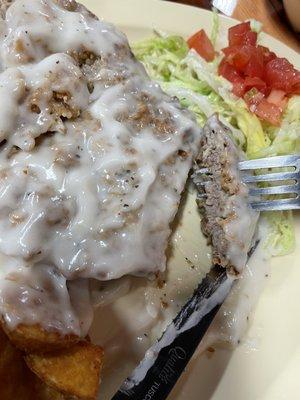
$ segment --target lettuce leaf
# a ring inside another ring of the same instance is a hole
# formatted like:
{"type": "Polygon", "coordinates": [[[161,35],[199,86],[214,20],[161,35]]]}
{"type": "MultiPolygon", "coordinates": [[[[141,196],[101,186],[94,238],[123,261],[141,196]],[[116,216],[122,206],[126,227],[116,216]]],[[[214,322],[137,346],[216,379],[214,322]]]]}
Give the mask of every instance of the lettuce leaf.
{"type": "Polygon", "coordinates": [[[169,95],[178,97],[182,105],[195,113],[198,122],[202,127],[209,116],[217,111],[221,118],[230,127],[237,142],[250,158],[257,157],[261,151],[269,146],[270,140],[263,130],[260,120],[253,114],[249,112],[245,102],[232,94],[232,84],[217,73],[219,59],[209,64],[193,50],[188,51],[185,41],[180,36],[167,36],[157,35],[152,38],[134,45],[133,49],[137,57],[144,65],[151,77],[158,81],[162,87],[169,95]]]}
{"type": "Polygon", "coordinates": [[[150,76],[154,79],[160,81],[168,81],[171,77],[178,64],[187,54],[189,50],[187,43],[182,37],[174,35],[170,36],[163,36],[157,32],[155,36],[149,39],[140,42],[133,45],[133,50],[136,56],[145,66],[150,76]]]}
{"type": "Polygon", "coordinates": [[[262,24],[260,21],[253,19],[248,20],[250,21],[251,30],[257,33],[257,34],[261,34],[260,33],[262,30],[263,25],[262,24]]]}
{"type": "Polygon", "coordinates": [[[217,39],[218,39],[220,24],[217,8],[213,8],[213,14],[212,25],[212,29],[210,37],[210,39],[214,47],[216,46],[217,39]]]}
{"type": "Polygon", "coordinates": [[[282,256],[290,253],[295,250],[295,235],[293,221],[293,215],[291,211],[272,211],[265,214],[264,218],[265,218],[267,230],[265,239],[264,246],[269,253],[273,256],[282,256]]]}
{"type": "Polygon", "coordinates": [[[297,153],[300,153],[300,96],[293,96],[289,101],[286,109],[284,115],[280,128],[270,127],[266,127],[269,137],[271,138],[269,146],[258,151],[255,155],[257,157],[264,157],[297,153]]]}
{"type": "MultiPolygon", "coordinates": [[[[249,158],[256,158],[300,152],[300,96],[294,96],[288,103],[282,123],[279,128],[261,122],[255,114],[251,113],[243,99],[238,98],[232,94],[232,84],[218,74],[218,66],[222,56],[216,57],[213,62],[207,62],[193,50],[189,50],[185,40],[179,36],[157,33],[153,37],[134,45],[133,49],[136,56],[144,65],[149,75],[159,83],[165,92],[172,96],[176,96],[180,101],[182,105],[194,113],[200,126],[204,125],[209,116],[217,112],[221,121],[230,128],[233,137],[249,158]]],[[[272,255],[282,255],[290,252],[294,245],[294,235],[292,219],[292,213],[284,212],[267,212],[266,217],[268,228],[268,244],[272,250],[272,255]]],[[[216,44],[219,28],[219,19],[217,13],[214,13],[211,37],[212,42],[216,44]]],[[[251,19],[251,25],[253,30],[260,32],[262,25],[251,19]]]]}

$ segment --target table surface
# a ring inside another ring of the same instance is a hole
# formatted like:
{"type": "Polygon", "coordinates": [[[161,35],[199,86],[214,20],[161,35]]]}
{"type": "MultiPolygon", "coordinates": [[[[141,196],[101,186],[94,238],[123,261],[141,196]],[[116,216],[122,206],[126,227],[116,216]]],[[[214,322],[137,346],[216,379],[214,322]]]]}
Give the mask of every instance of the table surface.
{"type": "MultiPolygon", "coordinates": [[[[237,5],[232,15],[232,17],[242,21],[253,17],[263,23],[263,30],[267,33],[278,39],[290,47],[299,52],[300,52],[300,45],[299,36],[296,35],[289,26],[288,23],[281,18],[278,13],[278,8],[280,4],[278,0],[238,0],[237,5]]],[[[170,0],[177,2],[200,7],[210,8],[211,1],[207,0],[170,0]]]]}

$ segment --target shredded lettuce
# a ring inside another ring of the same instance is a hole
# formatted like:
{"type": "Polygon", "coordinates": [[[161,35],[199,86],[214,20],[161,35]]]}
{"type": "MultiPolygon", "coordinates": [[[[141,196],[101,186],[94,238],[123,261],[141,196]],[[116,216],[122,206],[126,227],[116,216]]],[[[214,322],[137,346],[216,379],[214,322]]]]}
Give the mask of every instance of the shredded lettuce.
{"type": "MultiPolygon", "coordinates": [[[[244,151],[249,159],[255,158],[300,152],[300,96],[295,96],[291,98],[286,109],[282,123],[280,127],[275,127],[261,122],[255,114],[251,113],[243,99],[238,98],[232,94],[232,84],[218,74],[218,66],[222,56],[217,56],[213,62],[207,62],[197,53],[193,50],[189,50],[186,41],[182,37],[173,35],[169,36],[165,34],[156,32],[155,36],[134,45],[133,50],[137,58],[142,62],[150,76],[157,81],[168,94],[177,97],[182,105],[194,113],[200,126],[204,125],[209,116],[217,112],[221,121],[230,128],[233,137],[236,142],[244,151]]],[[[270,233],[268,241],[273,250],[273,255],[280,255],[288,253],[294,245],[294,237],[291,213],[282,212],[280,213],[266,213],[270,233]]],[[[211,34],[211,39],[214,46],[217,41],[219,29],[219,18],[216,11],[213,16],[213,26],[211,34]]],[[[259,33],[261,29],[261,24],[254,20],[250,20],[252,29],[259,33]]]]}
{"type": "Polygon", "coordinates": [[[267,127],[265,128],[268,133],[268,135],[271,139],[271,143],[268,147],[261,149],[254,155],[257,157],[264,157],[297,153],[300,153],[300,136],[299,132],[300,126],[300,96],[293,96],[289,101],[286,109],[284,115],[280,128],[272,127],[267,127]]]}
{"type": "Polygon", "coordinates": [[[212,29],[210,37],[210,39],[214,47],[216,46],[217,39],[219,34],[219,29],[220,25],[219,21],[218,12],[216,8],[213,8],[213,14],[212,25],[212,29]]]}
{"type": "Polygon", "coordinates": [[[269,253],[273,256],[282,256],[290,253],[295,250],[295,235],[293,221],[293,215],[291,211],[287,211],[275,212],[272,211],[265,214],[265,219],[267,228],[264,246],[269,253]]]}
{"type": "Polygon", "coordinates": [[[182,37],[173,35],[174,36],[162,36],[157,32],[153,38],[138,43],[133,46],[134,52],[137,58],[145,65],[148,72],[151,77],[159,81],[168,81],[172,76],[174,71],[177,67],[178,63],[187,55],[189,49],[187,43],[182,37]]]}
{"type": "Polygon", "coordinates": [[[269,146],[270,140],[264,131],[261,122],[253,113],[249,112],[245,102],[232,94],[232,84],[217,73],[218,59],[214,62],[208,63],[193,50],[188,51],[185,41],[177,36],[164,37],[156,36],[134,46],[134,51],[138,59],[143,63],[151,77],[157,80],[165,91],[172,96],[177,96],[183,106],[188,108],[195,113],[198,123],[203,126],[207,118],[215,112],[219,113],[223,121],[226,120],[238,144],[241,145],[249,158],[259,157],[260,152],[269,146]]]}
{"type": "Polygon", "coordinates": [[[270,139],[264,132],[261,123],[255,114],[249,113],[245,107],[240,107],[235,110],[237,120],[237,124],[240,129],[245,135],[247,140],[246,153],[249,158],[258,158],[258,154],[268,147],[270,143],[270,139]]]}
{"type": "Polygon", "coordinates": [[[262,28],[263,26],[261,22],[254,19],[250,19],[249,21],[250,21],[251,30],[257,33],[258,35],[262,30],[262,28]]]}

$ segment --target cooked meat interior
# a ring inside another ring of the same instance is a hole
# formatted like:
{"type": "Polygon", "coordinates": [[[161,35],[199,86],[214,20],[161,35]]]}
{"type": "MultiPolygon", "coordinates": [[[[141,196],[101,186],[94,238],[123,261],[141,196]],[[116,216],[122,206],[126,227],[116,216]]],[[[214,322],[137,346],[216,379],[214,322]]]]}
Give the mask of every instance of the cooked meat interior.
{"type": "Polygon", "coordinates": [[[230,130],[218,120],[217,115],[213,115],[206,123],[200,145],[200,151],[196,159],[193,178],[196,185],[200,192],[198,202],[203,213],[202,224],[202,231],[208,238],[212,246],[213,256],[213,263],[228,268],[231,272],[238,273],[244,268],[247,258],[247,254],[250,249],[259,214],[248,206],[248,190],[246,185],[242,183],[242,177],[238,167],[238,162],[245,158],[242,151],[237,148],[230,136],[230,130]],[[198,169],[207,169],[206,174],[200,173],[198,169]]]}
{"type": "Polygon", "coordinates": [[[182,109],[177,101],[164,94],[158,85],[150,80],[141,64],[135,60],[125,36],[110,24],[99,20],[82,6],[73,1],[33,0],[17,0],[13,2],[3,2],[0,41],[1,72],[0,77],[0,139],[2,144],[0,158],[0,253],[1,263],[0,296],[0,312],[6,324],[12,329],[20,323],[39,324],[48,329],[85,336],[93,319],[88,279],[111,280],[127,274],[147,276],[165,268],[165,251],[170,231],[169,225],[176,213],[191,164],[198,147],[201,132],[188,111],[182,109]]]}

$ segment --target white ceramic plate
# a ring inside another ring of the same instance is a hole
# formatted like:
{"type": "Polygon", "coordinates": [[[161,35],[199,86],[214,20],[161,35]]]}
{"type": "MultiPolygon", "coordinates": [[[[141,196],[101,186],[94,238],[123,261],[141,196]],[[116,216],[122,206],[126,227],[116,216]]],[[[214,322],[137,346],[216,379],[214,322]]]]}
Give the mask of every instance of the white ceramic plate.
{"type": "MultiPolygon", "coordinates": [[[[272,271],[254,314],[252,322],[243,344],[234,350],[218,350],[208,357],[205,353],[200,357],[192,361],[171,395],[169,400],[226,400],[297,400],[300,395],[300,346],[299,342],[300,322],[300,302],[299,298],[300,276],[300,252],[299,247],[294,254],[272,260],[272,271]]],[[[155,0],[82,0],[82,2],[98,16],[115,24],[128,35],[130,42],[150,36],[154,27],[170,33],[176,33],[186,37],[202,27],[209,32],[211,28],[211,12],[191,7],[155,0]]],[[[297,53],[278,41],[267,35],[263,35],[263,42],[278,54],[287,58],[299,68],[300,64],[300,57],[297,53]]],[[[191,246],[195,246],[195,236],[192,232],[199,232],[198,219],[190,217],[184,228],[191,237],[191,246]]],[[[221,17],[222,33],[226,38],[228,29],[235,21],[226,17],[221,17]]],[[[299,241],[300,235],[300,213],[296,217],[296,233],[299,241]]],[[[100,329],[107,324],[102,319],[100,329]]],[[[108,400],[106,395],[100,396],[100,399],[108,400]]]]}

